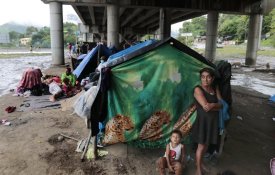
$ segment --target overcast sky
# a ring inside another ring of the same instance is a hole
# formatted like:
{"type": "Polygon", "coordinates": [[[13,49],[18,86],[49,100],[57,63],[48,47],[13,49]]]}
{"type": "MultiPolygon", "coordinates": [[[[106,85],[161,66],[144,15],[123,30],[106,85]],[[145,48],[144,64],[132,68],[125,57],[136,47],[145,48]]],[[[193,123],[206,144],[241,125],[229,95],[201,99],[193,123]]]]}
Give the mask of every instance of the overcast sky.
{"type": "MultiPolygon", "coordinates": [[[[40,0],[1,0],[0,11],[0,25],[1,25],[8,22],[14,22],[22,24],[32,25],[39,26],[49,26],[50,24],[49,4],[45,4],[40,0]]],[[[65,19],[68,14],[76,14],[72,7],[68,5],[63,5],[63,19],[64,17],[65,19]]],[[[177,32],[178,28],[182,27],[182,23],[178,23],[173,25],[172,26],[172,31],[177,32]]],[[[66,21],[66,19],[63,20],[66,21]]]]}
{"type": "MultiPolygon", "coordinates": [[[[8,22],[14,22],[22,24],[27,24],[43,26],[49,26],[50,22],[49,6],[48,4],[44,4],[41,0],[1,0],[0,11],[0,25],[1,25],[8,22]]],[[[75,13],[72,7],[67,5],[63,5],[63,17],[66,17],[67,14],[75,13]]]]}

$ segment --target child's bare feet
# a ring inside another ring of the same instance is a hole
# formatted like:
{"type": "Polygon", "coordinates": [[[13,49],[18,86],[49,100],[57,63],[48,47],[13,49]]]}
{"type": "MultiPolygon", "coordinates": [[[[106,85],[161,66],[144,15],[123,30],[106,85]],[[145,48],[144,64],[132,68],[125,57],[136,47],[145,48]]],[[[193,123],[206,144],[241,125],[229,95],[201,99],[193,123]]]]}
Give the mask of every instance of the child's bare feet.
{"type": "Polygon", "coordinates": [[[55,102],[55,100],[54,96],[50,96],[49,99],[51,102],[55,102]]]}
{"type": "Polygon", "coordinates": [[[202,172],[199,170],[197,170],[195,175],[202,175],[202,172]]]}
{"type": "Polygon", "coordinates": [[[210,169],[208,168],[203,164],[202,163],[201,167],[203,171],[203,172],[208,173],[210,172],[210,169]]]}

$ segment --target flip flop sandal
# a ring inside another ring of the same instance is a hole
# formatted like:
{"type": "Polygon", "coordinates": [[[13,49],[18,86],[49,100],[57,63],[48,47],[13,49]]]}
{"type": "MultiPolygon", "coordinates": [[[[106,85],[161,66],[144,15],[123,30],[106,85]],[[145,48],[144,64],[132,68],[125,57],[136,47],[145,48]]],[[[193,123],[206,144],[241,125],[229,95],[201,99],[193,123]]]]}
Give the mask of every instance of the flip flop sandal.
{"type": "Polygon", "coordinates": [[[5,110],[6,112],[10,111],[12,107],[10,106],[8,106],[5,110]]]}
{"type": "Polygon", "coordinates": [[[26,103],[25,106],[26,107],[30,107],[30,103],[26,103]]]}
{"type": "Polygon", "coordinates": [[[13,106],[6,112],[10,113],[15,111],[16,107],[14,106],[13,106]]]}

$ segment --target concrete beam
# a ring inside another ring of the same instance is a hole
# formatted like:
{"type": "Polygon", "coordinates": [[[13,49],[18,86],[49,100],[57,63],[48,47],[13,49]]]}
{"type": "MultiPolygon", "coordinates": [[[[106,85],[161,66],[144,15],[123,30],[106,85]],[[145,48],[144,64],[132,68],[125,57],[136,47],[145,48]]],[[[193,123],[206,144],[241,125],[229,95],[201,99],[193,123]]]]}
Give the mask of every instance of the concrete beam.
{"type": "Polygon", "coordinates": [[[90,15],[92,21],[92,25],[95,25],[96,21],[95,22],[94,8],[93,6],[88,6],[90,15]]]}
{"type": "Polygon", "coordinates": [[[159,26],[159,22],[157,21],[153,23],[152,23],[147,26],[144,27],[147,28],[148,31],[154,30],[158,28],[159,26]]]}
{"type": "Polygon", "coordinates": [[[119,11],[119,17],[121,17],[125,10],[125,8],[120,8],[119,11]]]}
{"type": "Polygon", "coordinates": [[[191,12],[191,13],[184,15],[180,17],[175,17],[177,18],[172,17],[171,24],[177,23],[183,21],[197,17],[201,16],[206,14],[206,12],[191,12]]]}
{"type": "Polygon", "coordinates": [[[89,32],[92,33],[101,33],[99,29],[99,26],[97,25],[92,25],[94,26],[90,26],[90,28],[89,32]]]}
{"type": "Polygon", "coordinates": [[[82,15],[76,6],[77,5],[72,5],[73,8],[77,14],[83,24],[86,25],[86,23],[82,16],[82,15]]]}
{"type": "Polygon", "coordinates": [[[102,22],[102,25],[105,26],[107,21],[107,8],[105,6],[104,11],[102,22]]]}
{"type": "Polygon", "coordinates": [[[268,14],[274,7],[275,9],[275,1],[273,0],[262,0],[261,3],[262,13],[264,14],[268,14]]]}
{"type": "Polygon", "coordinates": [[[153,16],[148,20],[144,21],[141,25],[137,26],[141,28],[146,26],[152,23],[157,23],[155,24],[159,25],[158,21],[159,23],[159,17],[158,19],[159,16],[160,15],[153,17],[153,16]]]}
{"type": "Polygon", "coordinates": [[[153,9],[155,10],[148,10],[147,13],[140,17],[135,21],[134,20],[131,24],[130,23],[131,27],[133,27],[142,22],[146,19],[150,17],[159,12],[159,10],[157,9],[153,9]]]}
{"type": "Polygon", "coordinates": [[[54,2],[59,2],[63,4],[73,5],[71,4],[80,5],[84,5],[82,4],[91,5],[101,5],[101,6],[106,4],[108,3],[107,1],[109,0],[40,0],[43,2],[47,4],[47,3],[54,2]]]}
{"type": "MultiPolygon", "coordinates": [[[[249,0],[229,1],[223,0],[225,1],[213,0],[197,0],[194,2],[178,1],[171,1],[149,0],[145,1],[145,0],[140,1],[134,0],[136,1],[130,0],[120,0],[118,4],[122,7],[131,7],[154,8],[158,8],[185,9],[205,11],[205,12],[210,11],[216,11],[222,13],[237,13],[245,15],[246,14],[259,13],[266,12],[272,8],[270,7],[274,7],[274,0],[249,0]]],[[[63,4],[74,5],[85,5],[100,6],[104,6],[108,4],[113,4],[117,0],[41,0],[45,3],[54,2],[59,2],[63,4]]]]}
{"type": "Polygon", "coordinates": [[[90,26],[86,25],[80,23],[79,22],[78,27],[81,33],[89,33],[89,27],[90,26]]]}
{"type": "Polygon", "coordinates": [[[121,24],[122,28],[124,26],[131,20],[135,17],[140,14],[140,12],[144,9],[139,8],[137,9],[136,9],[129,15],[128,16],[126,19],[125,18],[121,24]]]}
{"type": "Polygon", "coordinates": [[[124,35],[130,34],[137,35],[137,34],[139,35],[143,35],[148,34],[153,32],[154,31],[150,31],[146,28],[138,28],[134,27],[136,28],[128,27],[124,27],[126,28],[122,28],[121,30],[124,35]]]}

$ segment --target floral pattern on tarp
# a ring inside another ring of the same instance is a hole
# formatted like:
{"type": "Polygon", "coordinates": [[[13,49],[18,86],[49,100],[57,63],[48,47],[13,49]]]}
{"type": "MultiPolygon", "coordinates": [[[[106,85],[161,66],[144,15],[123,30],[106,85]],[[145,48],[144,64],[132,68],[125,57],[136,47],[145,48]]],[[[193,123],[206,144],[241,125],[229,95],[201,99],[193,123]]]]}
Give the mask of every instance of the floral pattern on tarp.
{"type": "Polygon", "coordinates": [[[200,83],[199,75],[199,71],[203,68],[208,66],[197,59],[192,57],[177,49],[168,43],[155,49],[118,65],[112,68],[111,87],[108,92],[108,114],[105,123],[108,128],[112,128],[113,132],[105,132],[105,137],[110,139],[105,139],[105,144],[111,144],[121,142],[125,142],[139,147],[150,148],[165,147],[169,139],[171,132],[175,127],[181,130],[186,138],[190,129],[196,118],[196,113],[193,107],[194,100],[193,93],[194,87],[200,83]],[[120,115],[126,117],[130,123],[131,127],[127,129],[120,124],[114,122],[115,118],[120,115]],[[118,136],[113,136],[115,131],[118,136]]]}

